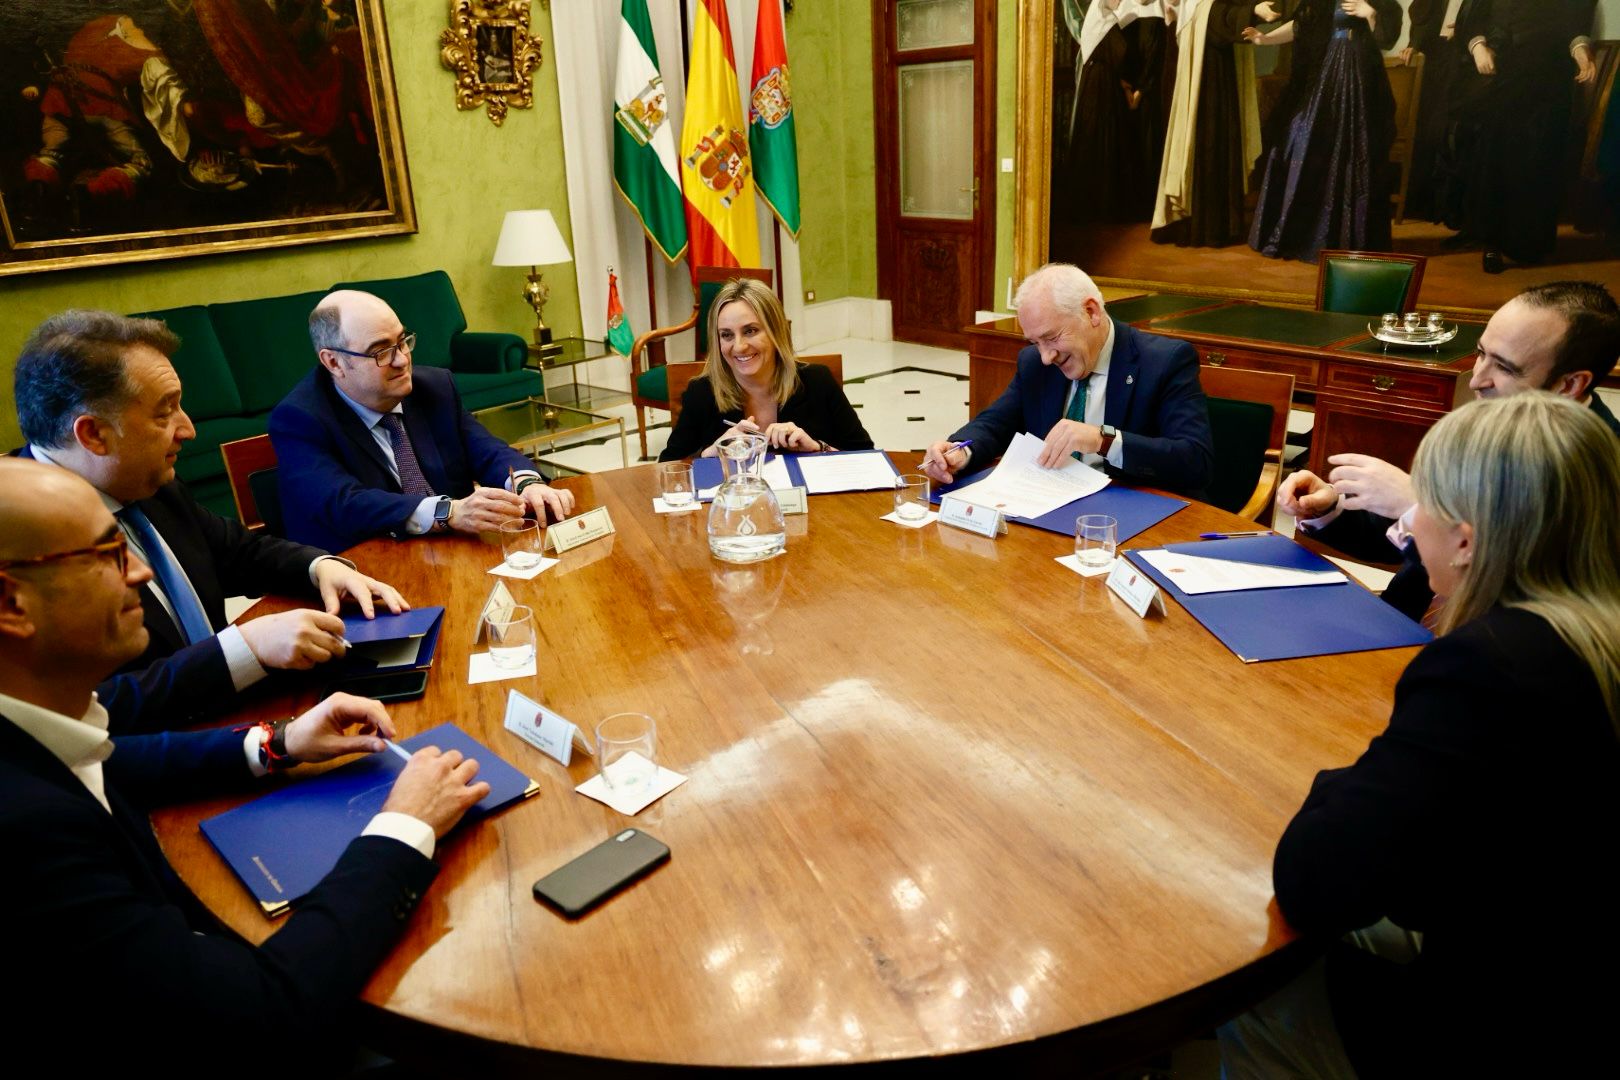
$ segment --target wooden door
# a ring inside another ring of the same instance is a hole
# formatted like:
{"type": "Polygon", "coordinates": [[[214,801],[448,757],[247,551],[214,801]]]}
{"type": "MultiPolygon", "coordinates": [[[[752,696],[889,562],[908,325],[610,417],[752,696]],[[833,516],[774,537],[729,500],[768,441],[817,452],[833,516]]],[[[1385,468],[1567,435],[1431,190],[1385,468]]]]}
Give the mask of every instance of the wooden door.
{"type": "Polygon", "coordinates": [[[873,0],[874,73],[879,294],[891,303],[895,339],[965,349],[964,327],[972,323],[975,310],[993,304],[995,184],[994,162],[995,0],[873,0]]]}

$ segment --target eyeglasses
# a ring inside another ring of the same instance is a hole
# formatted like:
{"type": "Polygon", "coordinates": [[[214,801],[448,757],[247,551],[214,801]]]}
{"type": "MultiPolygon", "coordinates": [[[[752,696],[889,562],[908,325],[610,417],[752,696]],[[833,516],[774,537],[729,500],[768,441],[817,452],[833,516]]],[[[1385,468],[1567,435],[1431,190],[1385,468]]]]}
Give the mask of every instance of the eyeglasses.
{"type": "Polygon", "coordinates": [[[120,532],[115,538],[101,543],[82,548],[28,558],[0,561],[0,572],[19,567],[37,566],[71,558],[88,555],[112,557],[121,575],[127,574],[129,555],[128,539],[120,532]]]}
{"type": "Polygon", "coordinates": [[[407,355],[413,353],[417,338],[416,332],[407,332],[396,344],[384,346],[373,352],[363,353],[336,347],[330,347],[332,351],[355,357],[372,359],[379,367],[393,363],[396,350],[407,355]]]}

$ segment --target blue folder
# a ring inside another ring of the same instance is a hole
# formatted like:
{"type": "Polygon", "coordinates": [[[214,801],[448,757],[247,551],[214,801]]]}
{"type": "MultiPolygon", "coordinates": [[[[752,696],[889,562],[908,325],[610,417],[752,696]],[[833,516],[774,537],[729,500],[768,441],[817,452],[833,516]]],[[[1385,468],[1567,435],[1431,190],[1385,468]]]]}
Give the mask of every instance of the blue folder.
{"type": "MultiPolygon", "coordinates": [[[[723,481],[723,468],[718,458],[697,457],[692,460],[694,486],[700,491],[718,486],[723,481]]],[[[782,456],[786,469],[795,486],[803,486],[805,482],[799,463],[800,454],[771,454],[770,457],[782,456]]],[[[832,451],[814,456],[834,456],[846,454],[879,454],[897,478],[899,474],[891,459],[882,450],[857,450],[853,451],[832,451]]],[[[711,499],[702,497],[700,501],[707,502],[711,499]]]]}
{"type": "Polygon", "coordinates": [[[353,647],[340,663],[346,672],[383,673],[426,668],[432,665],[440,632],[444,610],[441,605],[413,609],[397,614],[380,609],[372,620],[360,615],[350,615],[343,618],[345,640],[353,647]],[[381,666],[375,657],[368,654],[368,646],[388,647],[406,639],[420,639],[414,662],[399,665],[381,666]]]}
{"type": "MultiPolygon", "coordinates": [[[[406,761],[386,749],[302,782],[295,782],[237,808],[200,822],[202,832],[256,899],[267,916],[281,915],[310,892],[336,865],[344,850],[381,808],[406,761]]],[[[538,784],[450,722],[398,743],[409,752],[428,746],[458,750],[479,763],[477,779],[489,782],[492,790],[467,813],[466,820],[477,819],[540,791],[538,784]]]]}
{"type": "MultiPolygon", "coordinates": [[[[1076,532],[1076,518],[1082,514],[1103,514],[1114,517],[1117,522],[1116,541],[1120,544],[1164,520],[1188,505],[1187,501],[1111,483],[1100,491],[1073,501],[1037,518],[1007,517],[1011,521],[1072,537],[1076,532]]],[[[934,490],[930,501],[939,503],[941,496],[985,478],[992,470],[986,469],[934,490]]]]}
{"type": "MultiPolygon", "coordinates": [[[[1433,640],[1431,633],[1353,581],[1334,584],[1187,595],[1141,557],[1141,549],[1124,552],[1125,556],[1245,663],[1421,645],[1433,640]]],[[[1166,545],[1170,552],[1309,571],[1338,571],[1332,563],[1279,534],[1166,545]]]]}

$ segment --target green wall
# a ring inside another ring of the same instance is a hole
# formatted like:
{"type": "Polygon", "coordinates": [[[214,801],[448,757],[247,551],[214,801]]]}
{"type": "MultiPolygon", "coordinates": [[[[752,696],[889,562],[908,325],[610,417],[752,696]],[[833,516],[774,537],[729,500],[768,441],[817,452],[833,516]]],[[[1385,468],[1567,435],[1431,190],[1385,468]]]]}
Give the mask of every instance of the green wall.
{"type": "Polygon", "coordinates": [[[817,302],[848,296],[877,296],[876,221],[874,155],[874,104],[872,78],[872,9],[870,0],[816,0],[798,4],[786,21],[798,140],[803,225],[800,236],[803,289],[816,291],[817,302]]]}
{"type": "MultiPolygon", "coordinates": [[[[543,40],[544,61],[536,74],[536,107],[511,110],[500,129],[481,111],[459,112],[454,106],[453,77],[438,61],[438,36],[447,25],[447,4],[394,0],[385,7],[420,232],[412,236],[321,244],[304,247],[0,278],[0,376],[5,380],[0,418],[0,450],[20,442],[10,385],[16,356],[29,331],[49,314],[74,305],[130,311],[276,295],[326,286],[338,280],[403,275],[441,267],[452,275],[472,329],[526,333],[534,316],[520,296],[524,271],[489,266],[505,210],[551,208],[571,244],[550,13],[538,3],[532,6],[532,33],[543,40]]],[[[560,335],[579,332],[579,306],[573,272],[561,267],[546,275],[553,292],[546,309],[547,321],[560,335]]]]}

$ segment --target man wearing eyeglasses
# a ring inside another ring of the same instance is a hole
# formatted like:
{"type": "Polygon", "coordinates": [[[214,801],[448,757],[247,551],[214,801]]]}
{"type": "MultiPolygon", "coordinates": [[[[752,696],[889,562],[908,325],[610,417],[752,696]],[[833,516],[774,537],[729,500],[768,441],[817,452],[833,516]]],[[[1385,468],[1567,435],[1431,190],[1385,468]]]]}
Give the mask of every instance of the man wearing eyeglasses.
{"type": "Polygon", "coordinates": [[[464,407],[449,372],[433,367],[414,368],[411,351],[416,339],[378,296],[342,289],[325,297],[309,317],[310,335],[319,363],[270,414],[269,431],[277,454],[285,524],[289,537],[338,551],[375,536],[412,537],[437,531],[486,532],[528,515],[559,520],[573,511],[573,493],[546,485],[527,458],[487,431],[464,407]]]}
{"type": "Polygon", "coordinates": [[[155,708],[171,724],[187,724],[265,677],[268,669],[308,669],[344,653],[340,604],[348,598],[369,618],[379,604],[397,612],[409,606],[396,590],[321,550],[248,529],[199,505],[174,474],[180,447],[197,434],[181,403],[182,384],[169,359],[180,341],[162,322],[88,310],[70,310],[45,320],[25,343],[15,370],[14,397],[26,446],[21,455],[61,467],[89,481],[154,575],[140,590],[150,644],[122,675],[102,686],[102,699],[113,714],[115,731],[132,717],[155,708]],[[324,610],[303,608],[228,624],[223,603],[228,596],[268,594],[320,598],[324,610]]]}
{"type": "Polygon", "coordinates": [[[298,1062],[325,1074],[342,1060],[345,1029],[354,1030],[353,1006],[366,981],[397,940],[437,872],[432,858],[439,841],[489,789],[459,752],[419,749],[396,778],[382,807],[280,931],[257,948],[223,931],[170,868],[150,829],[147,812],[157,805],[245,787],[281,766],[384,750],[394,726],[379,702],[337,693],[283,726],[108,737],[108,715],[94,692],[98,681],[147,647],[139,588],[152,577],[90,485],[66,471],[30,461],[0,458],[0,848],[7,858],[0,921],[9,928],[6,975],[19,994],[7,1006],[7,1028],[36,1049],[72,1061],[70,1072],[96,1073],[143,1058],[161,1059],[170,1076],[281,1073],[298,1062]]]}

